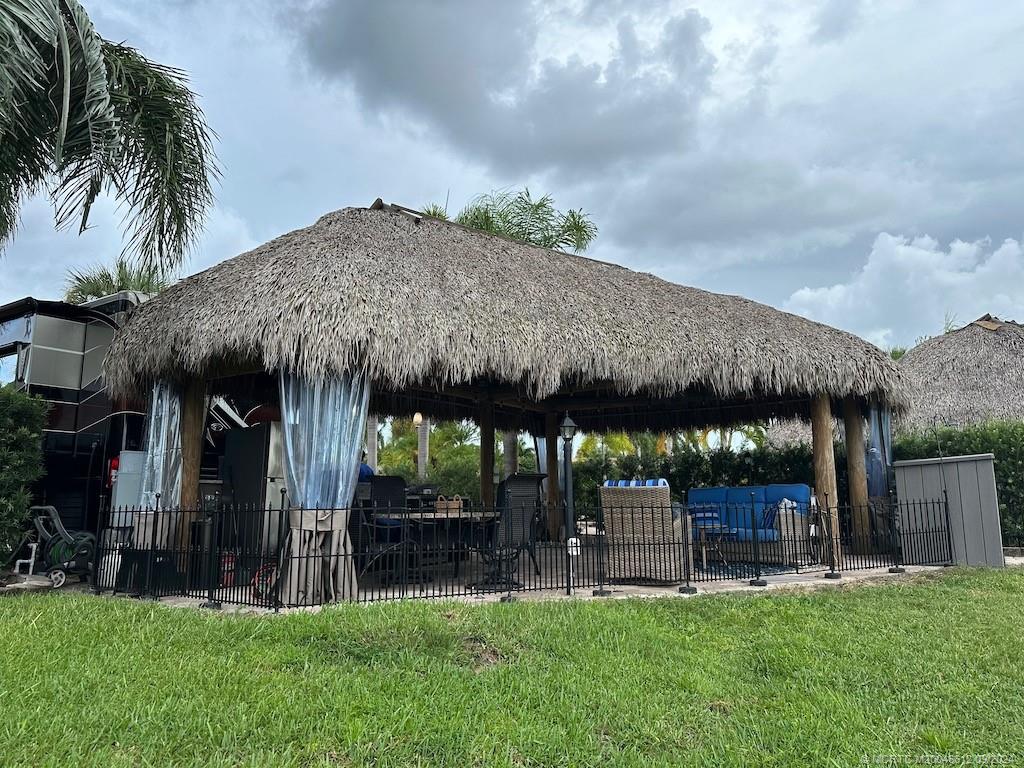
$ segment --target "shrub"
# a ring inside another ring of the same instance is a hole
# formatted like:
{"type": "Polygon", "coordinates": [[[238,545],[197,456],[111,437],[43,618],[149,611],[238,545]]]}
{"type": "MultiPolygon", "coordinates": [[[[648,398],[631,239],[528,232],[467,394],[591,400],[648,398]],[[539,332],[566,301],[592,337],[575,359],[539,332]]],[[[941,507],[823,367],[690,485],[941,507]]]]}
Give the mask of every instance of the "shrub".
{"type": "Polygon", "coordinates": [[[0,557],[4,560],[16,544],[23,530],[30,504],[30,486],[43,475],[43,465],[41,433],[44,425],[47,406],[43,400],[25,394],[10,387],[0,387],[0,557]]]}

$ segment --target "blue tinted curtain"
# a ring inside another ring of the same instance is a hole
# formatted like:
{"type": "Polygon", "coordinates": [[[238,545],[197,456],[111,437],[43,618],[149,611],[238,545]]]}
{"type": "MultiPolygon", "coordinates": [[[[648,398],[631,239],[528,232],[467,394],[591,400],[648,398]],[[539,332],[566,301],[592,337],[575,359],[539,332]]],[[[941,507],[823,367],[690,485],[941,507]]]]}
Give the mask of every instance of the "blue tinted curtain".
{"type": "Polygon", "coordinates": [[[349,508],[355,491],[369,403],[369,383],[365,372],[312,381],[282,371],[279,380],[283,438],[285,479],[289,502],[289,540],[286,546],[287,562],[283,569],[282,600],[291,605],[312,605],[356,597],[358,589],[352,548],[348,533],[349,508]]]}
{"type": "Polygon", "coordinates": [[[155,509],[158,505],[162,508],[172,509],[179,507],[182,466],[180,422],[181,414],[181,394],[177,387],[167,382],[156,382],[152,390],[145,426],[145,452],[141,485],[140,507],[155,509]]]}
{"type": "Polygon", "coordinates": [[[872,402],[869,415],[869,439],[866,458],[867,470],[868,492],[870,497],[887,497],[889,492],[889,468],[892,463],[891,430],[891,415],[889,409],[872,402]]]}

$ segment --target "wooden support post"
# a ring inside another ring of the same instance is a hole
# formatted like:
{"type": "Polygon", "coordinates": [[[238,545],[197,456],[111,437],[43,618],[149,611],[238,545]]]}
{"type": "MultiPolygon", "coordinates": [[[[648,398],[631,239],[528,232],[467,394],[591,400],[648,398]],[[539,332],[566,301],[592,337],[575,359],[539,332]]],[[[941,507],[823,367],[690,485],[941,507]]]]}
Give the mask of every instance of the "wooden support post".
{"type": "Polygon", "coordinates": [[[865,442],[865,422],[859,405],[855,398],[848,397],[843,400],[843,411],[846,439],[847,461],[853,540],[854,549],[858,552],[867,552],[871,550],[870,513],[866,469],[865,442]]]}
{"type": "Polygon", "coordinates": [[[480,404],[478,423],[480,431],[481,502],[483,506],[489,508],[494,506],[494,475],[495,453],[495,436],[493,403],[488,400],[480,404]]]}
{"type": "Polygon", "coordinates": [[[559,426],[558,413],[550,412],[545,415],[546,466],[544,470],[547,475],[547,527],[549,536],[552,541],[558,540],[559,533],[563,520],[560,499],[559,470],[560,457],[558,448],[559,426]]]}
{"type": "Polygon", "coordinates": [[[199,487],[203,440],[206,412],[206,384],[204,380],[195,379],[187,383],[182,390],[181,415],[180,419],[181,461],[180,507],[183,511],[179,518],[178,531],[178,545],[184,550],[189,543],[190,524],[199,517],[200,499],[199,487]]]}
{"type": "Polygon", "coordinates": [[[838,571],[840,567],[838,560],[840,552],[837,483],[835,466],[833,425],[830,397],[826,395],[817,395],[811,401],[812,447],[816,497],[820,508],[824,511],[827,500],[829,518],[827,522],[831,533],[831,544],[828,549],[834,559],[831,564],[838,571]]]}

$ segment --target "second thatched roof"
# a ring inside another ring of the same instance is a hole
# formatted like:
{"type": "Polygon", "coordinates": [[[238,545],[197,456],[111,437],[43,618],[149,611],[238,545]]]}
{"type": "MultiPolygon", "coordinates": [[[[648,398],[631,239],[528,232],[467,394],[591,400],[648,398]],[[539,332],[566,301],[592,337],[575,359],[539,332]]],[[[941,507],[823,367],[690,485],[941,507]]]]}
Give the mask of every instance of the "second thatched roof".
{"type": "Polygon", "coordinates": [[[107,383],[116,394],[140,393],[155,379],[221,375],[232,371],[289,369],[309,377],[329,376],[365,365],[378,386],[395,392],[412,385],[436,387],[485,381],[511,384],[539,400],[590,382],[602,382],[618,393],[670,397],[695,389],[725,398],[799,398],[821,393],[879,399],[899,410],[908,402],[901,375],[885,353],[851,334],[738,297],[709,293],[607,263],[523,244],[378,203],[368,209],[347,208],[179,282],[139,308],[115,339],[106,362],[107,383]]]}
{"type": "Polygon", "coordinates": [[[916,430],[939,426],[964,427],[990,420],[1024,420],[1024,325],[986,315],[962,328],[927,340],[908,351],[899,362],[910,385],[911,407],[898,423],[900,430],[916,430]]]}

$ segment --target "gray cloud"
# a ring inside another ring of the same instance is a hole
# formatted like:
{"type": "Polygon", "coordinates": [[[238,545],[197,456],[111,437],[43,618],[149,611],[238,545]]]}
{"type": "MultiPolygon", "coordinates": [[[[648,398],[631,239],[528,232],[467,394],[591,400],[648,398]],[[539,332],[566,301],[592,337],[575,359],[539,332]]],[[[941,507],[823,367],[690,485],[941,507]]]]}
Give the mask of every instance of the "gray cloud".
{"type": "Polygon", "coordinates": [[[861,0],[825,0],[819,8],[814,21],[813,39],[818,42],[825,43],[838,41],[847,36],[856,26],[859,20],[861,12],[861,0]]]}
{"type": "Polygon", "coordinates": [[[944,317],[956,315],[961,325],[989,312],[1006,319],[1024,318],[1024,252],[1019,241],[1010,239],[996,245],[986,240],[971,243],[955,241],[944,248],[932,238],[922,237],[911,240],[883,233],[877,237],[863,267],[844,283],[796,291],[786,304],[786,309],[838,326],[856,330],[881,347],[887,347],[919,337],[942,333],[944,317]]]}
{"type": "Polygon", "coordinates": [[[326,78],[350,83],[364,105],[374,111],[401,114],[426,123],[445,139],[504,173],[563,172],[570,176],[685,148],[693,133],[696,111],[708,89],[715,62],[702,40],[711,26],[698,12],[688,11],[666,18],[654,43],[639,40],[632,19],[625,15],[616,23],[614,48],[606,64],[589,62],[572,53],[563,60],[534,56],[539,32],[535,10],[523,3],[389,3],[359,4],[337,1],[322,5],[302,28],[303,42],[313,68],[326,78]]]}
{"type": "MultiPolygon", "coordinates": [[[[792,35],[763,19],[712,54],[708,41],[713,23],[697,11],[680,11],[667,4],[643,13],[617,0],[593,0],[575,14],[560,5],[553,11],[515,4],[441,4],[436,12],[390,4],[363,6],[331,0],[303,28],[302,45],[316,71],[329,81],[346,82],[373,113],[416,121],[454,150],[486,163],[498,182],[521,183],[534,178],[596,214],[603,231],[598,250],[640,266],[670,264],[673,272],[696,278],[758,261],[803,262],[868,240],[882,230],[947,238],[1018,235],[997,212],[1009,207],[978,182],[1003,177],[1000,194],[1023,183],[1021,145],[1009,134],[1024,116],[1020,102],[988,84],[977,87],[979,39],[957,49],[937,66],[914,64],[914,56],[887,43],[907,25],[920,26],[922,15],[912,11],[879,19],[878,43],[845,42],[855,25],[868,31],[873,20],[858,3],[823,3],[812,20],[816,39],[833,43],[821,54],[793,47],[792,35]],[[544,24],[564,24],[562,57],[539,51],[544,24]],[[579,55],[575,36],[603,38],[606,57],[579,55]],[[948,224],[974,215],[993,221],[989,231],[952,231],[948,224]],[[723,88],[720,75],[734,78],[723,88]]],[[[839,260],[823,277],[837,280],[850,269],[839,260]]],[[[929,21],[939,33],[949,25],[939,13],[929,21]]]]}
{"type": "MultiPolygon", "coordinates": [[[[741,294],[813,315],[887,343],[907,343],[934,325],[934,310],[981,314],[986,291],[1000,290],[996,312],[1014,309],[1012,295],[1024,295],[1018,261],[986,257],[999,246],[978,246],[985,269],[962,275],[949,265],[959,247],[925,244],[1022,242],[1024,214],[1024,143],[1017,138],[1024,115],[1021,39],[1024,11],[1016,4],[993,4],[980,15],[951,0],[890,4],[802,3],[717,0],[690,10],[675,0],[640,4],[623,0],[535,3],[300,0],[289,2],[139,4],[133,0],[105,0],[90,8],[102,34],[138,46],[150,56],[188,69],[216,131],[226,171],[211,229],[192,266],[197,269],[345,205],[365,205],[376,197],[416,206],[450,197],[455,208],[479,191],[519,184],[553,194],[560,205],[588,209],[602,229],[592,255],[710,289],[741,294]],[[929,274],[956,278],[917,281],[930,295],[897,307],[898,293],[879,292],[887,269],[909,290],[917,264],[929,274]]],[[[0,270],[0,302],[26,292],[54,296],[65,266],[109,259],[120,249],[116,213],[96,210],[96,228],[82,237],[53,233],[45,204],[35,201],[0,270]]]]}

